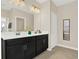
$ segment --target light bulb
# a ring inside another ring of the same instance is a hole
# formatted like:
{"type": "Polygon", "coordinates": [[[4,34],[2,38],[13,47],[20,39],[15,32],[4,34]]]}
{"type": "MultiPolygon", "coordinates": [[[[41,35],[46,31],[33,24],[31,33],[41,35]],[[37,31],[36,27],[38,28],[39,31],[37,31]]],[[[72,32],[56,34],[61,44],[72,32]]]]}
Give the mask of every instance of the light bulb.
{"type": "Polygon", "coordinates": [[[31,8],[34,13],[39,13],[40,11],[41,10],[37,7],[33,5],[32,4],[32,8],[31,8]]]}
{"type": "Polygon", "coordinates": [[[24,5],[24,0],[10,0],[9,3],[11,4],[15,4],[16,6],[21,5],[19,6],[24,6],[25,4],[24,5]]]}

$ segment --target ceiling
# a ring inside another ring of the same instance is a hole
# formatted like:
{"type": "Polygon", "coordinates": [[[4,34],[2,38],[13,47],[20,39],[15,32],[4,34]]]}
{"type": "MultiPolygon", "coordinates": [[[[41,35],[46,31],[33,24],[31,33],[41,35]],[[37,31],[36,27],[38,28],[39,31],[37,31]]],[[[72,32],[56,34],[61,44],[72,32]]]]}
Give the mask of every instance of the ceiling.
{"type": "Polygon", "coordinates": [[[78,1],[76,0],[52,0],[52,1],[56,6],[60,6],[73,2],[74,1],[78,1]]]}
{"type": "MultiPolygon", "coordinates": [[[[52,1],[56,6],[60,6],[70,3],[74,1],[78,1],[76,0],[52,0],[52,1]]],[[[36,0],[38,3],[42,3],[46,1],[49,1],[47,0],[36,0]]]]}
{"type": "Polygon", "coordinates": [[[37,1],[35,2],[42,3],[48,0],[36,0],[37,1]]]}
{"type": "MultiPolygon", "coordinates": [[[[56,6],[60,6],[73,2],[78,0],[52,0],[52,1],[56,6]]],[[[48,0],[36,0],[37,2],[42,3],[48,0]]]]}
{"type": "MultiPolygon", "coordinates": [[[[35,1],[38,5],[39,4],[43,3],[49,0],[25,0],[25,6],[23,7],[18,7],[13,4],[11,4],[8,2],[12,0],[1,0],[1,8],[5,9],[9,9],[16,8],[21,9],[26,11],[26,9],[29,13],[30,12],[29,7],[31,7],[32,4],[35,4],[35,1]]],[[[72,2],[77,0],[52,0],[52,2],[57,6],[59,6],[72,2]]]]}
{"type": "Polygon", "coordinates": [[[9,2],[13,0],[1,0],[1,9],[8,10],[16,9],[28,12],[29,13],[32,11],[30,10],[32,5],[35,4],[37,4],[35,0],[23,0],[25,1],[24,4],[26,5],[22,6],[17,6],[13,3],[11,3],[9,2]]]}

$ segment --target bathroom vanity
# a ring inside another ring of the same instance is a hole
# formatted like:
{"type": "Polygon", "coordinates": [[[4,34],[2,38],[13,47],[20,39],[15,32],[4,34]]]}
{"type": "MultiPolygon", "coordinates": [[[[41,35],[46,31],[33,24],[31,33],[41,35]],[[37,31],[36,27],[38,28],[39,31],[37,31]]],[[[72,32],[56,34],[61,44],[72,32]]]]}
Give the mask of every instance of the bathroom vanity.
{"type": "Polygon", "coordinates": [[[5,39],[6,36],[5,35],[3,39],[2,40],[2,59],[32,59],[36,56],[43,52],[44,51],[48,48],[48,34],[39,34],[35,35],[31,35],[23,36],[24,37],[20,36],[17,36],[13,38],[14,37],[7,37],[9,38],[5,39]]]}

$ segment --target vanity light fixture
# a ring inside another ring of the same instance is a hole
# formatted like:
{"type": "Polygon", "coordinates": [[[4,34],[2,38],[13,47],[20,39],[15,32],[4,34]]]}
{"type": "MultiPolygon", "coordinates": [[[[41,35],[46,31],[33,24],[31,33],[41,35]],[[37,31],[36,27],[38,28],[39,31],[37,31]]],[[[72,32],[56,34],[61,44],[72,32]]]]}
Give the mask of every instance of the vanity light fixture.
{"type": "Polygon", "coordinates": [[[34,5],[33,4],[31,8],[32,12],[37,13],[41,12],[40,11],[40,8],[34,5]]]}
{"type": "Polygon", "coordinates": [[[21,5],[19,6],[24,6],[25,5],[24,1],[26,0],[11,0],[10,3],[12,4],[16,4],[14,5],[18,6],[21,5]]]}

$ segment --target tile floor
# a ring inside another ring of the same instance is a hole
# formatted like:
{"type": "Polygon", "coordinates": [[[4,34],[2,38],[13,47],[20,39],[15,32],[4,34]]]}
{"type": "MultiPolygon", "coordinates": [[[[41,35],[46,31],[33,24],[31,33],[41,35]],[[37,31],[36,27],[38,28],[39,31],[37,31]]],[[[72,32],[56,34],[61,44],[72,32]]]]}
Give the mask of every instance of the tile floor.
{"type": "Polygon", "coordinates": [[[78,51],[65,48],[61,47],[54,47],[56,48],[52,49],[52,51],[46,51],[42,53],[33,59],[78,59],[78,51]]]}

